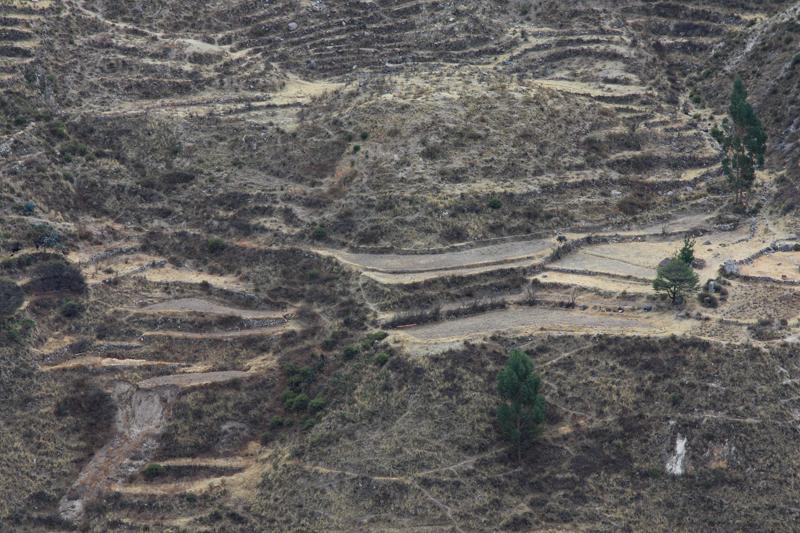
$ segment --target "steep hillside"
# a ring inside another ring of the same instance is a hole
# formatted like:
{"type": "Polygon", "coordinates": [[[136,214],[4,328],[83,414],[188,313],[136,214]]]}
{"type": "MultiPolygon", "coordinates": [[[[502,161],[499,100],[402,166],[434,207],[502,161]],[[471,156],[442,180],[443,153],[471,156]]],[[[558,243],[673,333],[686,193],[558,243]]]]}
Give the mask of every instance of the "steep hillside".
{"type": "Polygon", "coordinates": [[[793,501],[798,423],[796,343],[800,340],[800,255],[796,85],[800,11],[793,1],[316,0],[232,1],[41,0],[0,5],[0,494],[0,531],[791,531],[800,517],[793,501]],[[741,76],[769,134],[767,166],[759,171],[749,205],[738,205],[721,170],[719,146],[709,133],[726,115],[731,82],[741,76]],[[497,376],[512,348],[527,351],[541,376],[546,412],[542,433],[530,449],[518,456],[496,431],[497,376]],[[687,242],[695,244],[688,268],[699,277],[699,290],[673,302],[652,290],[660,268],[687,242]]]}

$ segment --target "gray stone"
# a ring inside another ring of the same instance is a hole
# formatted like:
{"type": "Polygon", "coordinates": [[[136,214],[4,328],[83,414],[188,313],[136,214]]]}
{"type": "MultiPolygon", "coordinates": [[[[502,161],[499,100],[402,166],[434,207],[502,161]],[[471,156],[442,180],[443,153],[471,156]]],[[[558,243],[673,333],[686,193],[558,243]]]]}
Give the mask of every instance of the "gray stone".
{"type": "Polygon", "coordinates": [[[725,274],[730,275],[737,275],[739,272],[739,266],[735,261],[731,260],[726,260],[723,264],[723,270],[725,274]]]}
{"type": "Polygon", "coordinates": [[[290,22],[288,25],[289,32],[290,31],[294,31],[298,28],[298,24],[295,22],[290,22]]]}

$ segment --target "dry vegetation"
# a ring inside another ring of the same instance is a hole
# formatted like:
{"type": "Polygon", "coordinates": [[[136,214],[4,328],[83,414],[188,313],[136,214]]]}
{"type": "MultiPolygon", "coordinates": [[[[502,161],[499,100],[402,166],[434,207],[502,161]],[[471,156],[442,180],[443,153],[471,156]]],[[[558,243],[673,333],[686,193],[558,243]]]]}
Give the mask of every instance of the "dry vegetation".
{"type": "Polygon", "coordinates": [[[486,531],[630,530],[634,531],[791,530],[799,519],[795,501],[798,366],[793,350],[800,337],[800,281],[797,228],[797,6],[788,1],[688,2],[507,0],[452,2],[388,0],[170,1],[41,0],[0,5],[0,504],[0,530],[29,531],[486,531]],[[768,160],[745,211],[733,204],[710,132],[726,112],[725,98],[734,75],[743,77],[770,136],[768,160]],[[493,421],[496,375],[511,348],[527,349],[542,375],[547,406],[545,432],[520,462],[498,437],[493,421]],[[696,265],[703,291],[675,307],[652,291],[651,278],[688,234],[696,236],[696,265]]]}

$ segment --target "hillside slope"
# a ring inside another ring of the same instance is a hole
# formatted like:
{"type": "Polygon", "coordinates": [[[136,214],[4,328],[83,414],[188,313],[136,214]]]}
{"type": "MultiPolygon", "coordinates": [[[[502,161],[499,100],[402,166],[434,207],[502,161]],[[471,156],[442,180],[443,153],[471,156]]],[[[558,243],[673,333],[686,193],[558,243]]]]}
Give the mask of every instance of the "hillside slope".
{"type": "Polygon", "coordinates": [[[800,239],[798,235],[797,62],[800,11],[795,1],[567,1],[292,0],[254,1],[14,0],[0,8],[0,531],[715,531],[792,530],[799,517],[793,494],[798,423],[796,344],[800,338],[800,239]],[[734,77],[742,77],[769,134],[768,156],[746,209],[736,204],[720,167],[719,146],[709,133],[727,112],[727,96],[734,77]],[[547,419],[536,443],[519,458],[498,435],[494,417],[497,374],[514,347],[528,351],[542,377],[547,419]],[[653,291],[652,279],[690,236],[701,289],[676,305],[653,291]]]}

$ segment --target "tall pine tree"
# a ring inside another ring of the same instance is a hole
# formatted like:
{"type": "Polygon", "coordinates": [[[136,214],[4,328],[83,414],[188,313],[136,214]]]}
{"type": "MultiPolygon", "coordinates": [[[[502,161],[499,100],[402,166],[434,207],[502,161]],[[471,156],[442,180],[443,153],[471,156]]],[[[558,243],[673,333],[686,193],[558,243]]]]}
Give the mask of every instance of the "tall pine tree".
{"type": "Polygon", "coordinates": [[[521,458],[521,451],[532,443],[537,435],[544,420],[544,398],[539,392],[541,381],[534,371],[533,362],[525,352],[518,350],[512,350],[506,365],[499,374],[497,380],[497,389],[502,402],[497,409],[497,422],[501,433],[505,439],[512,443],[517,451],[518,458],[521,458]]]}
{"type": "Polygon", "coordinates": [[[728,118],[724,119],[721,128],[714,127],[712,134],[722,147],[722,169],[732,189],[735,193],[737,202],[744,206],[747,192],[752,188],[755,178],[755,171],[763,166],[765,157],[767,136],[757,115],[747,99],[747,91],[741,79],[737,77],[733,86],[728,118]]]}

